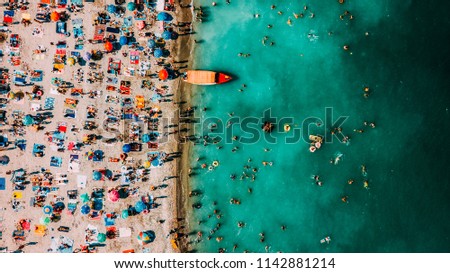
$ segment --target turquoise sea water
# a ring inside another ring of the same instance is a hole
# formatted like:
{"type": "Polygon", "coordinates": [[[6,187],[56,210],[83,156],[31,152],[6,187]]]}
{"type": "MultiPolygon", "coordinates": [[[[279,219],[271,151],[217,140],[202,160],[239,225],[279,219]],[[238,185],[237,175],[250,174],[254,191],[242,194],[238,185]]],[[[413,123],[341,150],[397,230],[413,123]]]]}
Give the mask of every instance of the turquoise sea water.
{"type": "MultiPolygon", "coordinates": [[[[303,141],[293,144],[284,143],[285,136],[293,133],[273,132],[278,144],[270,144],[262,138],[251,145],[235,142],[195,146],[191,156],[195,174],[191,178],[191,189],[201,190],[204,195],[190,199],[203,205],[192,213],[190,230],[203,232],[203,240],[191,247],[198,252],[217,252],[220,247],[232,253],[234,244],[239,245],[235,251],[264,252],[267,245],[270,252],[450,252],[449,196],[450,192],[448,165],[449,109],[449,49],[446,40],[450,23],[443,4],[419,1],[347,1],[342,6],[337,0],[291,1],[231,1],[230,6],[221,0],[213,8],[210,1],[201,0],[194,3],[203,6],[208,18],[196,26],[196,44],[193,68],[223,71],[232,74],[237,79],[228,84],[193,88],[195,105],[209,109],[197,112],[203,118],[217,117],[225,123],[231,111],[235,117],[259,117],[270,107],[273,117],[294,117],[291,128],[304,129],[301,122],[309,116],[325,120],[325,108],[331,106],[334,118],[348,116],[342,127],[344,134],[351,137],[349,146],[335,140],[314,153],[308,152],[309,144],[303,141]],[[210,164],[217,159],[221,164],[212,171],[199,168],[202,163],[210,164]],[[338,152],[344,155],[337,166],[329,162],[338,152]],[[319,174],[324,186],[318,187],[310,177],[319,174]],[[354,16],[354,20],[338,18],[347,10],[354,16]],[[253,183],[250,178],[240,179],[243,172],[257,175],[253,183]],[[211,236],[211,240],[205,239],[219,222],[221,228],[211,236]],[[332,240],[330,244],[320,244],[320,239],[330,235],[332,240]],[[230,198],[238,198],[242,205],[230,205],[230,198]],[[364,86],[370,87],[370,97],[364,98],[364,86]],[[376,128],[364,126],[363,121],[375,122],[376,128]],[[367,167],[367,178],[361,174],[361,164],[367,167]],[[259,169],[256,173],[244,169],[244,165],[259,169]],[[259,241],[259,232],[265,233],[265,243],[259,241]],[[220,210],[221,218],[217,219],[213,213],[214,209],[220,210]],[[293,13],[304,13],[304,18],[295,19],[293,13]],[[249,58],[238,57],[238,53],[251,53],[249,58]],[[262,161],[272,161],[274,166],[263,166],[262,161]],[[363,187],[363,180],[369,180],[369,190],[363,187]],[[238,221],[245,222],[245,227],[237,228],[238,221]],[[341,201],[342,196],[348,196],[348,204],[341,201]],[[262,42],[264,36],[269,36],[265,47],[262,42]],[[238,177],[233,181],[228,177],[234,173],[238,177]],[[363,129],[364,133],[355,133],[353,129],[363,129]],[[232,148],[237,146],[239,150],[233,154],[232,148]],[[343,50],[344,45],[350,46],[348,51],[343,50]],[[293,26],[286,24],[290,17],[293,26]],[[348,179],[356,181],[349,186],[348,179]],[[282,232],[280,225],[288,228],[282,232]],[[216,237],[224,237],[220,243],[216,237]]],[[[320,127],[310,126],[311,132],[324,135],[327,125],[320,127]]],[[[233,135],[244,137],[244,133],[238,130],[233,135]]]]}

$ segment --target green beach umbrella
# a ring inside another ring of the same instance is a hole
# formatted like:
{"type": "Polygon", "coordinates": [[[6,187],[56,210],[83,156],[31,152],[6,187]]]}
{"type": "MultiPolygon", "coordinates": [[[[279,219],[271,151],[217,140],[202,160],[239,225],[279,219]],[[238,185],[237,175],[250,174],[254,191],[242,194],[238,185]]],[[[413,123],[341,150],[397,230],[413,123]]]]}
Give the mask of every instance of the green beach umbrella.
{"type": "Polygon", "coordinates": [[[123,210],[121,215],[122,219],[127,219],[129,215],[128,210],[123,210]]]}
{"type": "Polygon", "coordinates": [[[104,233],[99,233],[97,237],[98,242],[105,242],[106,240],[106,234],[104,233]]]}
{"type": "Polygon", "coordinates": [[[136,6],[134,2],[129,2],[127,5],[128,10],[130,11],[134,11],[136,8],[136,6]]]}
{"type": "Polygon", "coordinates": [[[86,192],[84,195],[83,193],[80,197],[81,201],[84,203],[88,202],[89,200],[90,199],[88,194],[86,192]]]}
{"type": "Polygon", "coordinates": [[[41,217],[40,219],[40,223],[43,225],[48,225],[51,221],[52,220],[48,217],[41,217]]]}

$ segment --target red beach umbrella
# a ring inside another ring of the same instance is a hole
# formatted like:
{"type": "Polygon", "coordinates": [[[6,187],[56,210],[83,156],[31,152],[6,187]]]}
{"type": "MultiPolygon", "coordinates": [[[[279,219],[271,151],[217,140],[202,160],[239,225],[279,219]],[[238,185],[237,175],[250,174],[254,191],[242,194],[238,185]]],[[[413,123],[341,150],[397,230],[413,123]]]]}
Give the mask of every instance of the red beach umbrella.
{"type": "Polygon", "coordinates": [[[119,192],[116,190],[111,190],[113,191],[109,192],[108,196],[109,200],[113,202],[117,202],[119,199],[119,192]]]}
{"type": "Polygon", "coordinates": [[[54,20],[54,22],[59,20],[60,18],[60,14],[58,12],[54,11],[52,12],[50,17],[53,22],[54,20]]]}
{"type": "Polygon", "coordinates": [[[165,80],[168,79],[169,74],[167,70],[166,69],[162,69],[159,73],[159,77],[161,80],[165,80]]]}
{"type": "Polygon", "coordinates": [[[109,52],[113,50],[113,44],[111,42],[107,41],[104,46],[105,46],[105,50],[109,52]]]}

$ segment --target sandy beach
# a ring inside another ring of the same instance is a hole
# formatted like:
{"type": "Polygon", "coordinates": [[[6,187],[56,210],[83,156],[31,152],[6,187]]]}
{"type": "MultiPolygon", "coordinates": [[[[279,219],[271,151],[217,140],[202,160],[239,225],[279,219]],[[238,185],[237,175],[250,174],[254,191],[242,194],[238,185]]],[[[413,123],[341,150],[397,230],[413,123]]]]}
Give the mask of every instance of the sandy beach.
{"type": "MultiPolygon", "coordinates": [[[[0,229],[2,233],[0,247],[5,253],[18,250],[26,252],[58,252],[69,249],[73,252],[89,250],[95,252],[180,252],[174,245],[182,244],[183,231],[187,186],[186,170],[188,145],[180,145],[178,137],[178,107],[185,108],[189,100],[189,92],[179,76],[166,80],[158,80],[158,73],[164,67],[175,72],[187,64],[191,50],[190,35],[181,35],[175,40],[162,41],[169,55],[158,59],[143,52],[148,50],[146,33],[160,35],[162,31],[162,22],[155,20],[157,12],[144,9],[146,27],[140,31],[134,23],[129,27],[130,37],[136,37],[136,42],[105,53],[105,43],[90,43],[95,29],[93,22],[111,1],[95,1],[95,3],[85,3],[83,11],[70,13],[67,22],[69,36],[55,32],[55,22],[41,23],[34,21],[29,25],[17,24],[8,25],[8,40],[0,45],[4,53],[2,66],[9,69],[11,92],[19,95],[9,100],[6,109],[9,123],[1,127],[2,135],[8,135],[9,146],[0,153],[9,157],[10,163],[1,167],[0,177],[5,178],[6,189],[0,191],[0,229]],[[22,119],[27,115],[35,116],[44,110],[35,110],[45,104],[48,97],[54,99],[54,107],[50,111],[52,116],[42,123],[37,131],[31,126],[24,127],[24,135],[10,130],[13,122],[12,112],[17,113],[22,119]],[[71,66],[68,61],[73,51],[82,55],[93,50],[103,51],[103,57],[94,63],[100,68],[92,70],[87,64],[82,66],[78,62],[71,66]],[[14,70],[23,71],[29,75],[36,70],[43,70],[43,80],[28,86],[15,86],[12,81],[14,70]],[[20,36],[20,64],[13,66],[9,60],[8,51],[11,46],[9,37],[14,33],[20,36]],[[129,120],[119,118],[113,125],[107,123],[113,113],[124,113],[123,98],[130,98],[133,118],[129,120]],[[73,19],[82,19],[83,44],[82,49],[76,49],[76,40],[73,36],[73,19]],[[66,64],[55,73],[53,64],[55,52],[66,55],[66,64]],[[12,181],[15,171],[25,170],[23,188],[18,189],[12,181]],[[54,77],[73,84],[64,94],[51,82],[54,77]],[[115,74],[107,73],[110,58],[121,63],[121,71],[115,74]],[[139,201],[145,202],[146,208],[135,215],[123,215],[124,209],[132,213],[139,201]],[[125,152],[125,143],[137,143],[142,146],[141,150],[125,152]],[[152,133],[156,128],[157,138],[147,143],[142,140],[142,135],[152,133]],[[37,98],[31,96],[35,85],[42,86],[43,94],[37,98]],[[38,157],[33,155],[34,144],[46,146],[38,157]],[[158,117],[158,125],[149,130],[148,117],[158,117]],[[83,129],[86,121],[96,122],[98,127],[91,130],[83,129]],[[111,195],[121,190],[127,194],[116,200],[111,195]],[[36,202],[37,193],[45,192],[44,202],[36,202]],[[151,89],[142,88],[142,80],[151,81],[151,89]],[[27,143],[23,151],[17,147],[17,139],[27,143]],[[45,214],[43,209],[47,206],[53,207],[54,213],[45,214]],[[130,132],[134,121],[139,125],[141,130],[130,132]],[[136,53],[140,61],[132,63],[129,57],[136,53]],[[73,97],[73,88],[82,89],[82,94],[73,97]],[[86,135],[97,135],[97,140],[86,141],[86,135]],[[55,133],[64,133],[55,145],[55,133]],[[68,233],[57,230],[60,226],[70,228],[68,233]],[[82,208],[87,205],[92,211],[82,214],[82,208]],[[139,96],[143,97],[145,107],[139,107],[139,96]],[[151,238],[139,240],[147,230],[151,238]],[[125,185],[121,182],[124,176],[132,181],[125,185]],[[89,200],[81,200],[84,194],[90,196],[89,200]],[[95,202],[101,203],[101,209],[95,208],[95,202]],[[75,196],[70,196],[67,191],[75,191],[75,196]],[[93,192],[104,192],[99,196],[94,196],[93,192]],[[97,234],[107,234],[106,240],[97,234]],[[127,82],[123,91],[121,81],[127,82]],[[90,72],[94,80],[89,84],[90,72]],[[103,151],[99,157],[95,151],[103,151]],[[140,65],[149,65],[147,70],[140,65]],[[102,177],[94,177],[100,172],[102,177]],[[60,211],[60,203],[65,207],[60,211]]],[[[168,12],[174,16],[173,22],[163,24],[178,32],[177,23],[191,21],[191,8],[177,8],[168,12]]],[[[39,12],[37,4],[29,4],[27,10],[15,10],[14,21],[19,22],[23,13],[31,14],[32,19],[39,12]]],[[[106,26],[112,26],[114,21],[122,23],[123,19],[112,15],[106,26]]],[[[50,12],[63,12],[65,8],[50,8],[50,12]]],[[[133,12],[127,9],[123,17],[133,16],[133,12]]]]}

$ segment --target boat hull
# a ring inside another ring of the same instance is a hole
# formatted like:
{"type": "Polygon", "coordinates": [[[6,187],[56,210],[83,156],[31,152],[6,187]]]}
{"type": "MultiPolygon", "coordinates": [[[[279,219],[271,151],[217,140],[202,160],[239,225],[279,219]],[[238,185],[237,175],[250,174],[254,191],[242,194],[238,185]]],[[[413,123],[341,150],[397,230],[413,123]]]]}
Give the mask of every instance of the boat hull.
{"type": "Polygon", "coordinates": [[[213,71],[199,70],[188,70],[185,75],[183,80],[186,82],[193,84],[200,85],[209,85],[222,84],[227,82],[231,80],[233,78],[232,77],[223,73],[213,71]]]}

